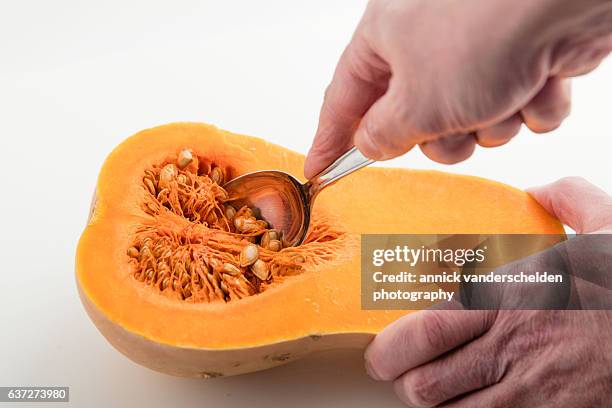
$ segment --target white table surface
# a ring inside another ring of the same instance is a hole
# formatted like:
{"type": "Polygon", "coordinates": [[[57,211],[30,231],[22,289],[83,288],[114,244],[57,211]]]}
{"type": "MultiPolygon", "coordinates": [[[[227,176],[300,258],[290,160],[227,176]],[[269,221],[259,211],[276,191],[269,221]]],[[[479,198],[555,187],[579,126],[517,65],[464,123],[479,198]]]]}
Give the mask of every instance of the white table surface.
{"type": "MultiPolygon", "coordinates": [[[[365,1],[171,1],[121,1],[85,2],[73,0],[0,2],[0,254],[2,261],[0,304],[0,385],[70,385],[72,407],[138,406],[269,407],[328,407],[399,406],[388,384],[371,382],[364,373],[358,352],[329,353],[266,372],[209,381],[172,378],[135,365],[113,349],[89,321],[77,296],[73,275],[75,247],[87,215],[91,193],[102,161],[118,142],[140,129],[178,120],[205,121],[233,131],[259,136],[305,153],[314,132],[323,91],[363,9],[365,1]]],[[[612,193],[611,160],[611,118],[612,62],[607,60],[595,73],[575,80],[573,114],[560,130],[548,135],[534,135],[525,130],[508,146],[490,150],[479,149],[471,160],[449,168],[429,162],[417,150],[384,165],[437,169],[489,177],[521,188],[546,183],[566,175],[582,175],[612,193]]]]}

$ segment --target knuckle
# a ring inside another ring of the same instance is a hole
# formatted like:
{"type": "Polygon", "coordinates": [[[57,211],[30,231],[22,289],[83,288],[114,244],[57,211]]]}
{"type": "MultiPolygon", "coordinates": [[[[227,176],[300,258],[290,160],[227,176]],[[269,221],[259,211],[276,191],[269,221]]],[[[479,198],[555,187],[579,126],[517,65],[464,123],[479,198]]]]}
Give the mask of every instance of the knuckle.
{"type": "Polygon", "coordinates": [[[354,117],[350,114],[350,110],[346,104],[346,100],[337,96],[337,91],[335,91],[335,85],[329,85],[325,92],[324,101],[321,110],[321,117],[330,119],[333,121],[341,123],[349,123],[354,121],[354,117]]]}
{"type": "Polygon", "coordinates": [[[515,339],[514,343],[510,349],[514,357],[521,355],[530,354],[540,349],[547,344],[549,339],[551,338],[552,330],[547,324],[546,326],[530,330],[515,339]]]}
{"type": "Polygon", "coordinates": [[[498,358],[498,353],[494,352],[490,352],[490,358],[479,358],[474,360],[474,366],[472,372],[478,373],[479,378],[476,381],[482,386],[487,386],[499,383],[505,374],[506,368],[502,360],[498,358]]]}
{"type": "Polygon", "coordinates": [[[315,139],[315,143],[311,147],[309,154],[313,155],[312,154],[323,157],[331,157],[335,159],[335,157],[332,157],[336,152],[340,146],[338,146],[339,142],[341,141],[339,137],[336,136],[333,129],[325,129],[320,132],[320,136],[315,139]]]}
{"type": "Polygon", "coordinates": [[[502,360],[510,364],[514,363],[527,356],[533,356],[554,343],[555,331],[555,326],[562,315],[556,311],[547,310],[549,311],[522,311],[519,313],[508,314],[508,320],[504,327],[501,327],[500,338],[505,339],[496,345],[496,354],[502,356],[502,360]]]}

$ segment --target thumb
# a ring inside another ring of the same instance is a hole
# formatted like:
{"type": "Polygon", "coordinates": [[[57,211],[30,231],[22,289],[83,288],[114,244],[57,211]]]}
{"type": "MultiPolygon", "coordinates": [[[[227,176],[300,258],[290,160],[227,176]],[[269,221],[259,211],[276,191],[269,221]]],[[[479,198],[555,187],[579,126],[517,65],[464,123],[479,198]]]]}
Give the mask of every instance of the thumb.
{"type": "Polygon", "coordinates": [[[326,91],[319,118],[318,128],[311,148],[306,158],[304,168],[305,178],[310,178],[318,173],[348,150],[353,146],[353,135],[362,117],[369,108],[386,90],[389,74],[387,67],[373,52],[357,33],[343,53],[337,66],[332,81],[326,91]]]}
{"type": "Polygon", "coordinates": [[[395,379],[408,370],[427,363],[435,359],[451,350],[459,347],[488,331],[493,324],[497,315],[495,311],[489,310],[468,311],[464,310],[425,310],[417,313],[406,315],[389,325],[375,337],[368,347],[365,353],[366,368],[369,375],[375,379],[387,381],[395,379]]]}
{"type": "Polygon", "coordinates": [[[566,177],[551,184],[526,190],[549,212],[555,216],[563,223],[579,233],[588,233],[608,231],[612,231],[612,198],[607,193],[580,177],[566,177]]]}

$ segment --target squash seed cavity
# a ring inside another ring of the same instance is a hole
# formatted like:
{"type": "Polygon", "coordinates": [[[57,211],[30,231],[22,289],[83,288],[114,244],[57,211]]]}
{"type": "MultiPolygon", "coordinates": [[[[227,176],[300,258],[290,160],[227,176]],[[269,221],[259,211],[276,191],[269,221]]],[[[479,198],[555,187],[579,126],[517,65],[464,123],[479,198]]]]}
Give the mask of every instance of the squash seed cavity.
{"type": "Polygon", "coordinates": [[[232,177],[232,169],[211,162],[195,154],[192,149],[185,148],[164,162],[144,171],[142,182],[145,193],[142,209],[151,218],[138,228],[126,253],[132,267],[131,271],[133,278],[163,295],[191,302],[228,302],[255,295],[280,284],[292,276],[300,274],[321,264],[336,261],[346,248],[348,236],[323,216],[313,219],[310,231],[304,243],[298,247],[285,247],[280,232],[271,228],[265,220],[257,219],[249,207],[235,208],[230,204],[230,198],[222,185],[232,177]]]}

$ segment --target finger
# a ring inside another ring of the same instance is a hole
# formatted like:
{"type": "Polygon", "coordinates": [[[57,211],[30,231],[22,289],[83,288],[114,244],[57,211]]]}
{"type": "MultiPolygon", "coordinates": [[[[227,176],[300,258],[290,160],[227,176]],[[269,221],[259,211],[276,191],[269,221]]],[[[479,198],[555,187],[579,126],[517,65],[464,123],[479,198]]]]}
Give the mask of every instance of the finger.
{"type": "Polygon", "coordinates": [[[364,42],[356,35],[342,55],[338,64],[332,80],[326,91],[319,118],[318,128],[311,148],[307,156],[304,168],[305,176],[309,178],[315,175],[349,149],[353,144],[353,135],[362,117],[371,105],[384,93],[388,79],[388,73],[372,53],[364,42]]]}
{"type": "Polygon", "coordinates": [[[411,150],[414,145],[433,138],[436,134],[431,130],[434,126],[425,126],[421,123],[429,119],[423,119],[423,114],[417,113],[418,109],[411,104],[411,100],[406,97],[407,91],[398,83],[398,79],[392,80],[386,93],[371,106],[364,116],[357,129],[354,136],[355,145],[366,156],[375,160],[387,160],[401,155],[411,150]]]}
{"type": "Polygon", "coordinates": [[[394,382],[394,388],[397,395],[403,402],[412,407],[432,407],[458,396],[498,383],[504,375],[506,367],[499,355],[494,345],[490,344],[485,335],[448,354],[429,363],[410,370],[394,382]]]}
{"type": "Polygon", "coordinates": [[[612,198],[602,190],[580,177],[567,177],[545,186],[533,188],[527,190],[546,210],[578,233],[590,233],[612,229],[612,198]]]}
{"type": "Polygon", "coordinates": [[[526,401],[530,394],[524,390],[524,386],[517,382],[504,381],[466,395],[464,397],[458,398],[450,402],[439,405],[438,408],[469,408],[478,407],[497,408],[518,407],[533,406],[526,401]]]}
{"type": "Polygon", "coordinates": [[[499,123],[478,131],[476,135],[478,145],[485,147],[495,147],[500,146],[510,141],[513,137],[517,135],[522,124],[522,120],[520,114],[516,114],[499,123]]]}
{"type": "Polygon", "coordinates": [[[420,148],[427,157],[434,161],[445,164],[452,164],[460,162],[470,157],[474,151],[476,143],[476,139],[474,134],[460,134],[458,135],[452,135],[426,142],[420,145],[420,148]]]}
{"type": "Polygon", "coordinates": [[[372,378],[380,380],[393,380],[408,370],[425,363],[441,355],[446,352],[467,342],[487,331],[491,326],[495,317],[495,311],[432,311],[426,310],[405,316],[388,326],[376,336],[365,352],[366,368],[372,378]]]}
{"type": "Polygon", "coordinates": [[[555,130],[569,114],[571,105],[571,83],[569,79],[562,79],[558,77],[551,77],[537,95],[521,110],[522,117],[525,124],[534,132],[539,133],[543,133],[555,130]]]}

